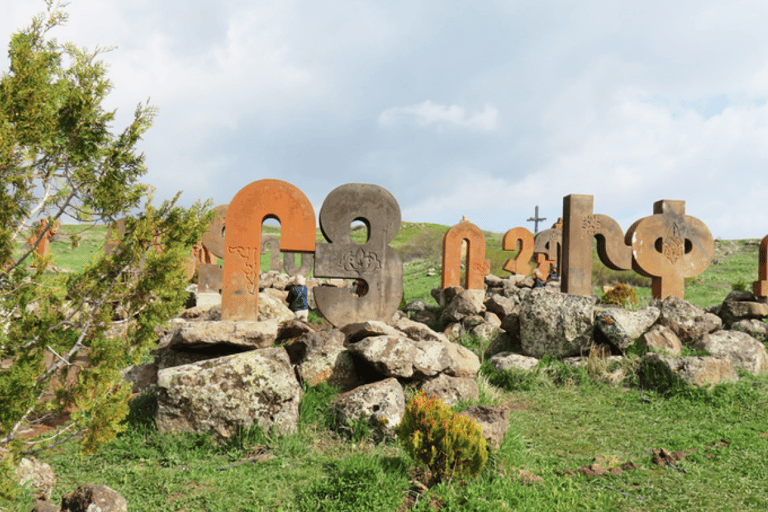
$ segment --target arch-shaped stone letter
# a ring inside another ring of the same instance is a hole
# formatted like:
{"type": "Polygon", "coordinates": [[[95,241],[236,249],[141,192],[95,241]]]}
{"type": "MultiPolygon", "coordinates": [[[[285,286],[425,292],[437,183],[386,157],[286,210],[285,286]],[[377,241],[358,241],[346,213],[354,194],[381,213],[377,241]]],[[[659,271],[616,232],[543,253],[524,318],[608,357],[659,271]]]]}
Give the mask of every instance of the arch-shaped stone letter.
{"type": "Polygon", "coordinates": [[[325,198],[319,217],[321,229],[328,243],[318,243],[315,252],[315,277],[363,279],[368,285],[367,293],[361,296],[354,296],[349,289],[330,287],[316,287],[313,291],[318,310],[331,323],[336,326],[371,320],[389,321],[399,306],[403,292],[403,275],[402,262],[396,251],[388,245],[396,236],[400,228],[401,216],[399,205],[392,194],[380,186],[369,184],[344,184],[335,189],[325,198]],[[363,222],[368,227],[368,241],[362,244],[355,243],[351,237],[352,224],[355,220],[363,222]]]}
{"type": "Polygon", "coordinates": [[[311,203],[299,189],[282,180],[266,179],[251,183],[239,191],[229,204],[226,216],[225,245],[222,296],[222,320],[258,321],[258,301],[260,270],[261,238],[261,227],[264,220],[269,217],[277,218],[281,225],[281,251],[312,252],[315,248],[315,214],[311,203]]]}
{"type": "Polygon", "coordinates": [[[282,268],[279,251],[279,238],[272,236],[266,236],[262,238],[261,247],[261,254],[266,254],[268,251],[270,255],[270,270],[275,270],[280,271],[282,268]]]}
{"type": "Polygon", "coordinates": [[[562,247],[562,230],[554,227],[549,229],[542,231],[535,236],[534,251],[536,256],[537,270],[544,276],[548,276],[551,265],[558,265],[561,259],[562,247]]]}
{"type": "Polygon", "coordinates": [[[615,270],[630,270],[632,266],[632,248],[625,242],[623,232],[617,222],[607,215],[593,214],[593,196],[589,195],[571,194],[563,198],[563,223],[561,267],[561,290],[565,293],[587,296],[592,295],[592,263],[593,237],[597,239],[597,248],[600,259],[606,266],[615,270]]]}
{"type": "Polygon", "coordinates": [[[516,257],[507,261],[503,267],[503,269],[517,275],[527,276],[531,273],[532,266],[528,263],[533,255],[535,246],[533,234],[527,229],[523,227],[517,227],[507,231],[504,236],[502,242],[502,249],[509,251],[517,250],[519,246],[519,251],[516,257]]]}
{"type": "Polygon", "coordinates": [[[685,214],[685,201],[662,200],[654,203],[654,215],[638,220],[627,230],[626,241],[632,245],[633,257],[633,268],[639,273],[652,278],[652,293],[654,298],[663,299],[671,295],[684,299],[684,278],[697,276],[710,265],[714,250],[714,240],[707,226],[700,220],[685,214]]]}
{"type": "Polygon", "coordinates": [[[468,220],[464,219],[457,224],[453,226],[446,233],[443,240],[442,288],[461,286],[461,257],[462,241],[467,240],[467,257],[464,289],[484,290],[484,277],[490,272],[490,262],[485,257],[486,250],[484,234],[480,229],[468,220]]]}
{"type": "Polygon", "coordinates": [[[758,266],[758,281],[753,282],[753,291],[756,296],[762,298],[768,297],[768,234],[762,240],[759,247],[758,266]]]}

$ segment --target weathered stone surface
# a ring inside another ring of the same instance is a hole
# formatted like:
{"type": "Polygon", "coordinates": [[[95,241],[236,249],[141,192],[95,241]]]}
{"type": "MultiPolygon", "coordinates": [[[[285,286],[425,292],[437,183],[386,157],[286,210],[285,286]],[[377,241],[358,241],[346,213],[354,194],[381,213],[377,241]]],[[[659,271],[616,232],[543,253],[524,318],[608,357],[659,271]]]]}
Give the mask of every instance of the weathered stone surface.
{"type": "Polygon", "coordinates": [[[441,288],[446,288],[460,285],[461,272],[462,246],[463,241],[467,241],[465,281],[463,286],[467,289],[484,290],[484,276],[490,272],[490,261],[485,259],[486,246],[484,233],[477,227],[465,218],[449,229],[444,236],[443,243],[442,277],[441,288]]]}
{"type": "Polygon", "coordinates": [[[504,371],[512,369],[516,369],[529,371],[534,370],[538,367],[540,360],[535,358],[507,352],[502,352],[494,355],[489,359],[491,363],[497,371],[504,371]]]}
{"type": "Polygon", "coordinates": [[[512,336],[505,332],[500,332],[491,342],[484,353],[484,359],[489,359],[493,356],[502,352],[519,352],[519,339],[512,336]]]}
{"type": "Polygon", "coordinates": [[[484,281],[486,286],[490,288],[503,288],[504,279],[501,277],[495,275],[495,274],[490,273],[485,276],[484,281]]]}
{"type": "Polygon", "coordinates": [[[660,310],[652,306],[634,311],[629,311],[622,308],[598,308],[595,315],[596,325],[608,340],[612,344],[622,352],[634,344],[637,339],[650,328],[660,315],[660,310]]]}
{"type": "Polygon", "coordinates": [[[448,339],[452,341],[456,339],[460,336],[465,332],[460,322],[455,322],[447,325],[443,332],[443,333],[448,339]]]}
{"type": "Polygon", "coordinates": [[[321,382],[326,382],[343,390],[349,390],[360,384],[361,380],[356,371],[353,359],[344,346],[345,336],[342,332],[336,329],[324,331],[307,333],[294,340],[285,347],[289,355],[291,364],[295,366],[297,374],[301,382],[314,386],[321,382]]]}
{"type": "Polygon", "coordinates": [[[107,486],[101,485],[86,485],[80,487],[75,491],[62,497],[61,512],[128,512],[126,500],[119,493],[107,486]]]}
{"type": "Polygon", "coordinates": [[[487,445],[494,448],[500,447],[508,430],[509,424],[509,416],[510,412],[508,408],[497,406],[487,406],[477,405],[469,407],[460,413],[461,414],[473,420],[480,426],[483,436],[486,440],[487,445]]]}
{"type": "Polygon", "coordinates": [[[495,313],[500,319],[516,310],[519,301],[516,296],[514,297],[507,297],[500,295],[492,295],[484,303],[487,311],[495,313]]]}
{"type": "Polygon", "coordinates": [[[271,289],[283,291],[290,285],[291,276],[276,270],[269,270],[271,271],[260,273],[260,279],[259,286],[261,290],[271,289]]]}
{"type": "Polygon", "coordinates": [[[298,406],[301,395],[301,389],[294,375],[287,352],[282,348],[266,348],[218,358],[187,365],[161,370],[158,376],[158,403],[157,426],[159,431],[180,432],[213,432],[218,438],[228,438],[239,428],[252,426],[256,422],[266,431],[273,427],[280,433],[295,431],[298,421],[298,406]]]}
{"type": "Polygon", "coordinates": [[[226,354],[236,353],[241,351],[241,349],[237,349],[225,352],[226,345],[219,345],[212,349],[204,349],[200,351],[196,351],[176,350],[167,346],[158,349],[153,352],[155,356],[155,364],[157,364],[158,372],[166,368],[170,368],[194,363],[220,357],[226,354]]]}
{"type": "Polygon", "coordinates": [[[452,301],[454,297],[464,291],[464,288],[460,286],[451,286],[453,287],[441,288],[436,288],[431,290],[431,294],[440,307],[444,307],[452,301]]]}
{"type": "Polygon", "coordinates": [[[438,376],[423,383],[420,389],[430,397],[434,395],[446,404],[451,405],[459,401],[465,401],[479,398],[479,389],[477,384],[473,378],[451,377],[440,373],[438,376]]]}
{"type": "Polygon", "coordinates": [[[126,368],[121,372],[124,381],[132,384],[132,393],[136,394],[141,393],[150,387],[157,384],[157,378],[158,366],[155,362],[138,365],[134,365],[126,368]]]}
{"type": "Polygon", "coordinates": [[[408,303],[402,310],[407,313],[411,312],[424,311],[427,307],[426,303],[420,300],[415,300],[408,303]]]}
{"type": "Polygon", "coordinates": [[[683,347],[681,341],[671,329],[662,325],[654,325],[649,331],[644,334],[642,343],[648,348],[655,351],[668,353],[675,356],[681,354],[683,347]]]}
{"type": "Polygon", "coordinates": [[[383,335],[367,337],[358,342],[346,345],[351,352],[361,357],[375,368],[382,376],[405,378],[426,378],[442,373],[457,377],[474,377],[479,369],[480,363],[476,355],[464,347],[454,343],[445,343],[413,340],[401,335],[383,335]]]}
{"type": "Polygon", "coordinates": [[[395,321],[394,327],[401,332],[405,334],[410,338],[415,340],[434,341],[445,343],[449,341],[447,337],[444,334],[436,332],[424,324],[411,320],[405,317],[395,321]]]}
{"type": "Polygon", "coordinates": [[[259,313],[258,318],[260,322],[276,319],[277,322],[281,322],[291,320],[295,318],[295,313],[291,311],[283,301],[283,300],[276,298],[264,293],[259,293],[259,313]]]}
{"type": "Polygon", "coordinates": [[[294,339],[307,333],[315,332],[311,325],[298,319],[294,319],[281,323],[278,328],[278,331],[275,342],[281,342],[294,339]]]}
{"type": "Polygon", "coordinates": [[[60,512],[60,507],[49,502],[44,500],[34,500],[34,507],[30,512],[60,512]]]}
{"type": "Polygon", "coordinates": [[[457,322],[470,315],[483,314],[485,306],[477,301],[475,295],[466,290],[460,293],[450,301],[441,314],[441,321],[445,323],[457,322]]]}
{"type": "Polygon", "coordinates": [[[470,329],[469,332],[479,338],[486,340],[492,340],[499,332],[499,326],[490,323],[484,322],[470,329]]]}
{"type": "Polygon", "coordinates": [[[405,411],[405,399],[403,388],[395,378],[390,378],[385,380],[361,386],[347,392],[339,394],[332,403],[338,415],[337,419],[343,424],[365,419],[375,426],[381,426],[386,431],[391,433],[400,422],[405,411]]]}
{"type": "Polygon", "coordinates": [[[623,231],[617,222],[607,215],[594,214],[594,199],[592,195],[571,194],[563,198],[563,216],[561,278],[561,288],[564,293],[586,296],[591,296],[593,238],[597,238],[598,254],[604,265],[616,270],[628,270],[632,268],[632,248],[625,241],[623,231]]]}
{"type": "Polygon", "coordinates": [[[714,251],[714,240],[710,231],[701,220],[685,214],[685,201],[673,200],[661,200],[654,203],[652,216],[646,217],[634,223],[627,231],[626,240],[632,240],[633,269],[652,278],[652,294],[654,298],[663,299],[669,296],[684,297],[684,279],[697,276],[710,265],[714,251]]]}
{"type": "Polygon", "coordinates": [[[522,350],[525,355],[541,358],[546,355],[553,357],[565,357],[579,354],[589,349],[593,340],[593,329],[595,298],[557,293],[543,288],[534,290],[521,304],[520,319],[520,338],[522,350]]]}
{"type": "Polygon", "coordinates": [[[730,325],[730,329],[736,331],[744,332],[748,334],[759,341],[764,342],[768,341],[768,324],[760,320],[754,319],[738,320],[730,325]]]}
{"type": "Polygon", "coordinates": [[[670,296],[661,301],[653,301],[652,305],[659,308],[660,312],[659,323],[668,327],[676,334],[684,345],[690,344],[705,334],[719,330],[722,326],[722,320],[716,315],[706,312],[702,309],[676,296],[670,296]]]}
{"type": "Polygon", "coordinates": [[[426,325],[436,325],[438,320],[437,314],[432,311],[428,310],[420,311],[413,314],[412,320],[426,325]]]}
{"type": "Polygon", "coordinates": [[[320,277],[347,278],[358,280],[359,286],[354,294],[346,290],[323,287],[314,290],[316,304],[319,311],[329,322],[338,327],[351,323],[371,320],[388,321],[399,307],[403,290],[403,266],[399,255],[389,244],[399,231],[401,220],[400,208],[393,195],[378,185],[354,183],[339,186],[328,194],[320,210],[319,219],[322,232],[329,243],[318,243],[315,252],[315,275],[320,277]],[[368,240],[362,244],[355,243],[351,237],[351,225],[356,221],[361,221],[368,226],[368,240]]]}
{"type": "Polygon", "coordinates": [[[735,365],[755,375],[768,371],[768,354],[764,345],[756,339],[745,333],[737,331],[720,331],[710,334],[706,334],[699,340],[694,343],[695,348],[705,350],[713,355],[726,358],[735,365]]]}
{"type": "Polygon", "coordinates": [[[485,320],[483,316],[478,314],[469,315],[464,317],[461,321],[463,328],[468,331],[479,325],[483,324],[485,320]]]}
{"type": "Polygon", "coordinates": [[[212,321],[190,322],[183,325],[172,333],[168,345],[175,350],[185,350],[222,345],[227,345],[248,348],[265,348],[271,346],[276,339],[279,327],[279,320],[272,319],[258,322],[247,321],[212,321]]]}
{"type": "Polygon", "coordinates": [[[33,491],[36,498],[44,501],[49,500],[53,489],[57,481],[54,470],[51,466],[32,457],[24,457],[20,461],[16,468],[16,478],[20,485],[28,485],[33,491]]]}
{"type": "Polygon", "coordinates": [[[720,308],[719,315],[722,319],[724,324],[728,326],[739,320],[748,319],[762,319],[768,317],[768,304],[757,302],[741,301],[725,300],[720,308]]]}
{"type": "Polygon", "coordinates": [[[507,315],[501,319],[501,323],[500,328],[514,337],[519,339],[520,335],[520,306],[517,306],[513,312],[507,315]]]}
{"type": "Polygon", "coordinates": [[[500,328],[501,324],[501,320],[499,316],[494,313],[486,311],[483,316],[485,322],[494,326],[500,328]]]}
{"type": "Polygon", "coordinates": [[[339,330],[347,336],[348,343],[355,343],[360,340],[367,337],[374,336],[389,335],[394,336],[401,335],[401,332],[397,329],[386,323],[381,321],[365,321],[367,322],[352,323],[345,325],[339,330]]]}
{"type": "Polygon", "coordinates": [[[644,356],[638,373],[644,386],[649,387],[654,387],[675,385],[677,378],[692,386],[703,387],[714,385],[724,382],[734,382],[738,380],[738,376],[731,362],[724,358],[707,356],[703,357],[673,357],[653,353],[649,353],[644,356]]]}
{"type": "Polygon", "coordinates": [[[315,251],[315,214],[311,203],[301,191],[292,185],[280,180],[266,179],[253,182],[240,190],[230,202],[226,215],[225,246],[222,291],[222,319],[226,321],[258,321],[258,314],[261,244],[261,229],[254,229],[268,216],[275,216],[281,222],[281,238],[280,247],[281,251],[310,252],[315,251]]]}

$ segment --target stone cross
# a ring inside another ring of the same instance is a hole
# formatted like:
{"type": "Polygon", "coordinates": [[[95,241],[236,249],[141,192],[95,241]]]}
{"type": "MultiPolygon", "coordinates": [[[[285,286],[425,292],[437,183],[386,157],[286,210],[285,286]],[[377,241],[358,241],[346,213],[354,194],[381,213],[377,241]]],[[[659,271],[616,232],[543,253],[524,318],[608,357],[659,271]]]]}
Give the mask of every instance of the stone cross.
{"type": "Polygon", "coordinates": [[[546,218],[540,218],[539,215],[539,207],[537,204],[535,207],[535,216],[528,219],[526,220],[530,222],[534,222],[534,234],[538,233],[538,223],[542,221],[546,220],[546,218]]]}

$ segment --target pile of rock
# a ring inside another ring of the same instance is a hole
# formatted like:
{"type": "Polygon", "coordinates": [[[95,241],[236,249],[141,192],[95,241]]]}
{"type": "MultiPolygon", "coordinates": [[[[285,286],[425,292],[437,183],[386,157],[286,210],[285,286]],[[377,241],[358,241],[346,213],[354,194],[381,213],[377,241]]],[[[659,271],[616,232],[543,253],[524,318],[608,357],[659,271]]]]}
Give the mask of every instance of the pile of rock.
{"type": "Polygon", "coordinates": [[[693,385],[700,386],[738,379],[735,367],[756,374],[768,371],[768,355],[763,341],[768,340],[768,325],[761,320],[768,317],[768,304],[759,302],[751,292],[735,291],[729,294],[721,305],[705,310],[676,297],[652,301],[650,306],[633,311],[614,306],[598,304],[597,298],[564,294],[559,291],[559,283],[554,281],[541,288],[532,288],[533,282],[513,276],[507,280],[489,274],[484,291],[464,290],[458,287],[433,291],[433,296],[444,307],[438,318],[433,309],[431,317],[423,313],[414,313],[414,318],[443,322],[445,335],[452,339],[466,331],[493,341],[486,354],[498,369],[512,368],[530,369],[538,367],[539,358],[549,356],[577,364],[596,347],[619,358],[636,343],[650,350],[639,367],[659,367],[693,385]],[[708,352],[710,356],[678,357],[684,348],[708,352]]]}

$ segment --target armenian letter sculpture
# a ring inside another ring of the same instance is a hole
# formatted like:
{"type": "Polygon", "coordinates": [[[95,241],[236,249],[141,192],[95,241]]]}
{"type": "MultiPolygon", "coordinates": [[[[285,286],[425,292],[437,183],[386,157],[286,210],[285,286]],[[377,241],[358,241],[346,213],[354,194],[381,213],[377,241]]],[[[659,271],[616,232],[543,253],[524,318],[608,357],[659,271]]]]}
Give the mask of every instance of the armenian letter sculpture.
{"type": "Polygon", "coordinates": [[[450,228],[446,233],[443,240],[442,288],[460,286],[461,270],[461,257],[462,241],[467,241],[467,257],[464,289],[484,290],[484,278],[490,271],[490,261],[485,258],[486,247],[484,234],[479,228],[465,218],[460,223],[450,228]]]}

